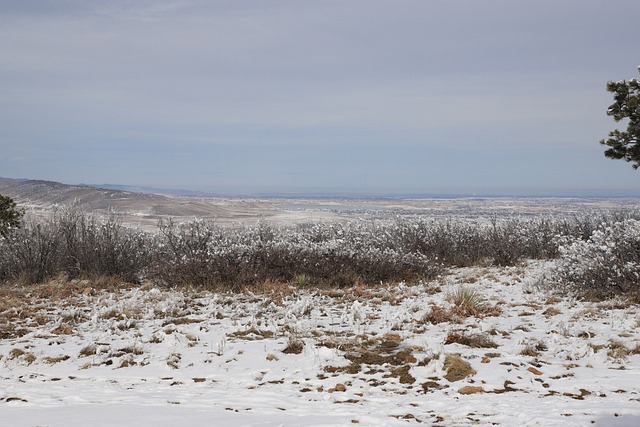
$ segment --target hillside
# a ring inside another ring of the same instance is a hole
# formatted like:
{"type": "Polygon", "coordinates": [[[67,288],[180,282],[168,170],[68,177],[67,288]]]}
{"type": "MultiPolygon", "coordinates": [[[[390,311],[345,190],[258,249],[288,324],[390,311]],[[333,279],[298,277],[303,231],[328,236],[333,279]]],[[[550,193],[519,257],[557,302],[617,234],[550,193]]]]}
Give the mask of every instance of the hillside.
{"type": "Polygon", "coordinates": [[[0,178],[0,194],[8,195],[30,212],[41,215],[51,212],[55,207],[73,205],[86,212],[105,215],[111,212],[117,213],[126,224],[148,227],[154,226],[161,217],[187,218],[215,218],[221,221],[230,221],[269,216],[271,212],[257,201],[247,200],[238,200],[234,202],[227,199],[169,196],[86,186],[70,185],[50,181],[36,180],[16,180],[0,178]]]}
{"type": "Polygon", "coordinates": [[[128,190],[116,188],[100,188],[82,185],[69,185],[50,181],[9,179],[0,177],[0,194],[8,195],[29,212],[41,216],[47,216],[58,207],[72,204],[86,212],[102,215],[115,211],[125,225],[153,230],[160,218],[172,217],[180,221],[201,218],[214,219],[219,225],[227,225],[253,223],[263,219],[275,224],[287,225],[318,222],[349,221],[359,217],[411,217],[422,215],[430,217],[488,219],[499,217],[537,217],[542,216],[569,217],[591,212],[637,210],[640,203],[638,198],[480,197],[464,197],[376,198],[372,199],[362,198],[285,196],[275,197],[211,197],[187,195],[182,196],[129,190],[137,187],[120,186],[128,190]]]}

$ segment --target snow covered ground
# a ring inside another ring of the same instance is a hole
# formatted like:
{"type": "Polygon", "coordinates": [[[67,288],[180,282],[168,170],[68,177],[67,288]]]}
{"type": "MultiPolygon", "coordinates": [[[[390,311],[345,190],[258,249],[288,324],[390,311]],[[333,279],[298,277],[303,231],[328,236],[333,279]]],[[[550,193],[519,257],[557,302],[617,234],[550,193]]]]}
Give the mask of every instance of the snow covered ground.
{"type": "Polygon", "coordinates": [[[372,288],[362,286],[344,290],[304,290],[273,284],[264,294],[217,294],[199,291],[161,290],[150,284],[132,289],[94,290],[88,282],[42,285],[27,292],[3,289],[0,301],[0,415],[3,425],[28,426],[279,426],[403,426],[408,425],[473,426],[640,426],[640,308],[620,302],[587,303],[556,295],[537,286],[549,262],[534,262],[520,267],[455,269],[431,283],[372,288]],[[470,306],[462,305],[455,296],[473,296],[470,306]]]}

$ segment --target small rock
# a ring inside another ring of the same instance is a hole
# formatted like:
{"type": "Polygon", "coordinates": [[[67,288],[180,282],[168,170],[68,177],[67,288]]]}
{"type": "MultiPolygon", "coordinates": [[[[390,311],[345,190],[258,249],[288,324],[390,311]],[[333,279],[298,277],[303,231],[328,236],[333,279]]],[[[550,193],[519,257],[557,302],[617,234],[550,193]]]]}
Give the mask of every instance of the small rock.
{"type": "Polygon", "coordinates": [[[339,392],[345,392],[346,390],[346,386],[344,384],[340,383],[339,383],[334,387],[334,391],[339,392]]]}

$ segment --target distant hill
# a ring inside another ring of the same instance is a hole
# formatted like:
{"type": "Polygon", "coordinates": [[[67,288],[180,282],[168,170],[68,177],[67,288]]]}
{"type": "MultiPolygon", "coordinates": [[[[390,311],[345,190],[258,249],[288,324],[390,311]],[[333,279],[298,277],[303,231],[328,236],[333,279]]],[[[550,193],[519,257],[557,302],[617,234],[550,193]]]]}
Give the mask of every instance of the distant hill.
{"type": "Polygon", "coordinates": [[[81,185],[69,185],[51,181],[0,178],[0,194],[6,195],[12,198],[20,205],[32,211],[41,213],[51,211],[56,207],[73,205],[86,212],[101,214],[106,214],[113,211],[121,215],[128,222],[138,224],[142,222],[155,224],[161,217],[190,218],[214,218],[223,221],[271,216],[270,211],[259,204],[249,201],[230,203],[225,199],[198,197],[174,196],[81,185]]]}
{"type": "Polygon", "coordinates": [[[181,189],[172,189],[153,187],[139,186],[108,184],[84,184],[79,184],[79,185],[93,188],[117,190],[130,192],[154,194],[176,196],[201,197],[220,197],[221,195],[209,192],[181,189]]]}

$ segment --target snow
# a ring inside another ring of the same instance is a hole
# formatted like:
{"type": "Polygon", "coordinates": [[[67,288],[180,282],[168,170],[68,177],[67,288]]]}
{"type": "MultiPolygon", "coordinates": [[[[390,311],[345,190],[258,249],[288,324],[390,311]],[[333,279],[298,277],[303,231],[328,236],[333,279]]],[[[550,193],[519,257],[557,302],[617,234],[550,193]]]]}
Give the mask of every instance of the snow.
{"type": "Polygon", "coordinates": [[[151,285],[130,289],[96,290],[77,282],[78,291],[64,297],[55,282],[31,291],[0,312],[0,418],[18,426],[212,426],[403,426],[407,425],[480,426],[640,426],[640,354],[640,308],[618,302],[598,303],[583,302],[539,288],[539,278],[553,263],[545,260],[516,267],[480,267],[452,269],[432,283],[317,291],[284,288],[279,295],[223,294],[191,290],[156,289],[151,285]],[[451,309],[448,294],[462,286],[482,295],[487,305],[501,308],[499,315],[474,315],[436,324],[424,320],[434,306],[451,309]],[[477,373],[452,383],[445,378],[445,356],[458,353],[477,373]],[[487,337],[494,341],[497,348],[477,348],[446,340],[452,332],[487,337]],[[300,354],[283,352],[294,341],[304,343],[300,354]],[[466,386],[481,387],[483,392],[466,395],[459,393],[466,386]],[[522,354],[525,348],[537,348],[537,355],[522,354]]]}

